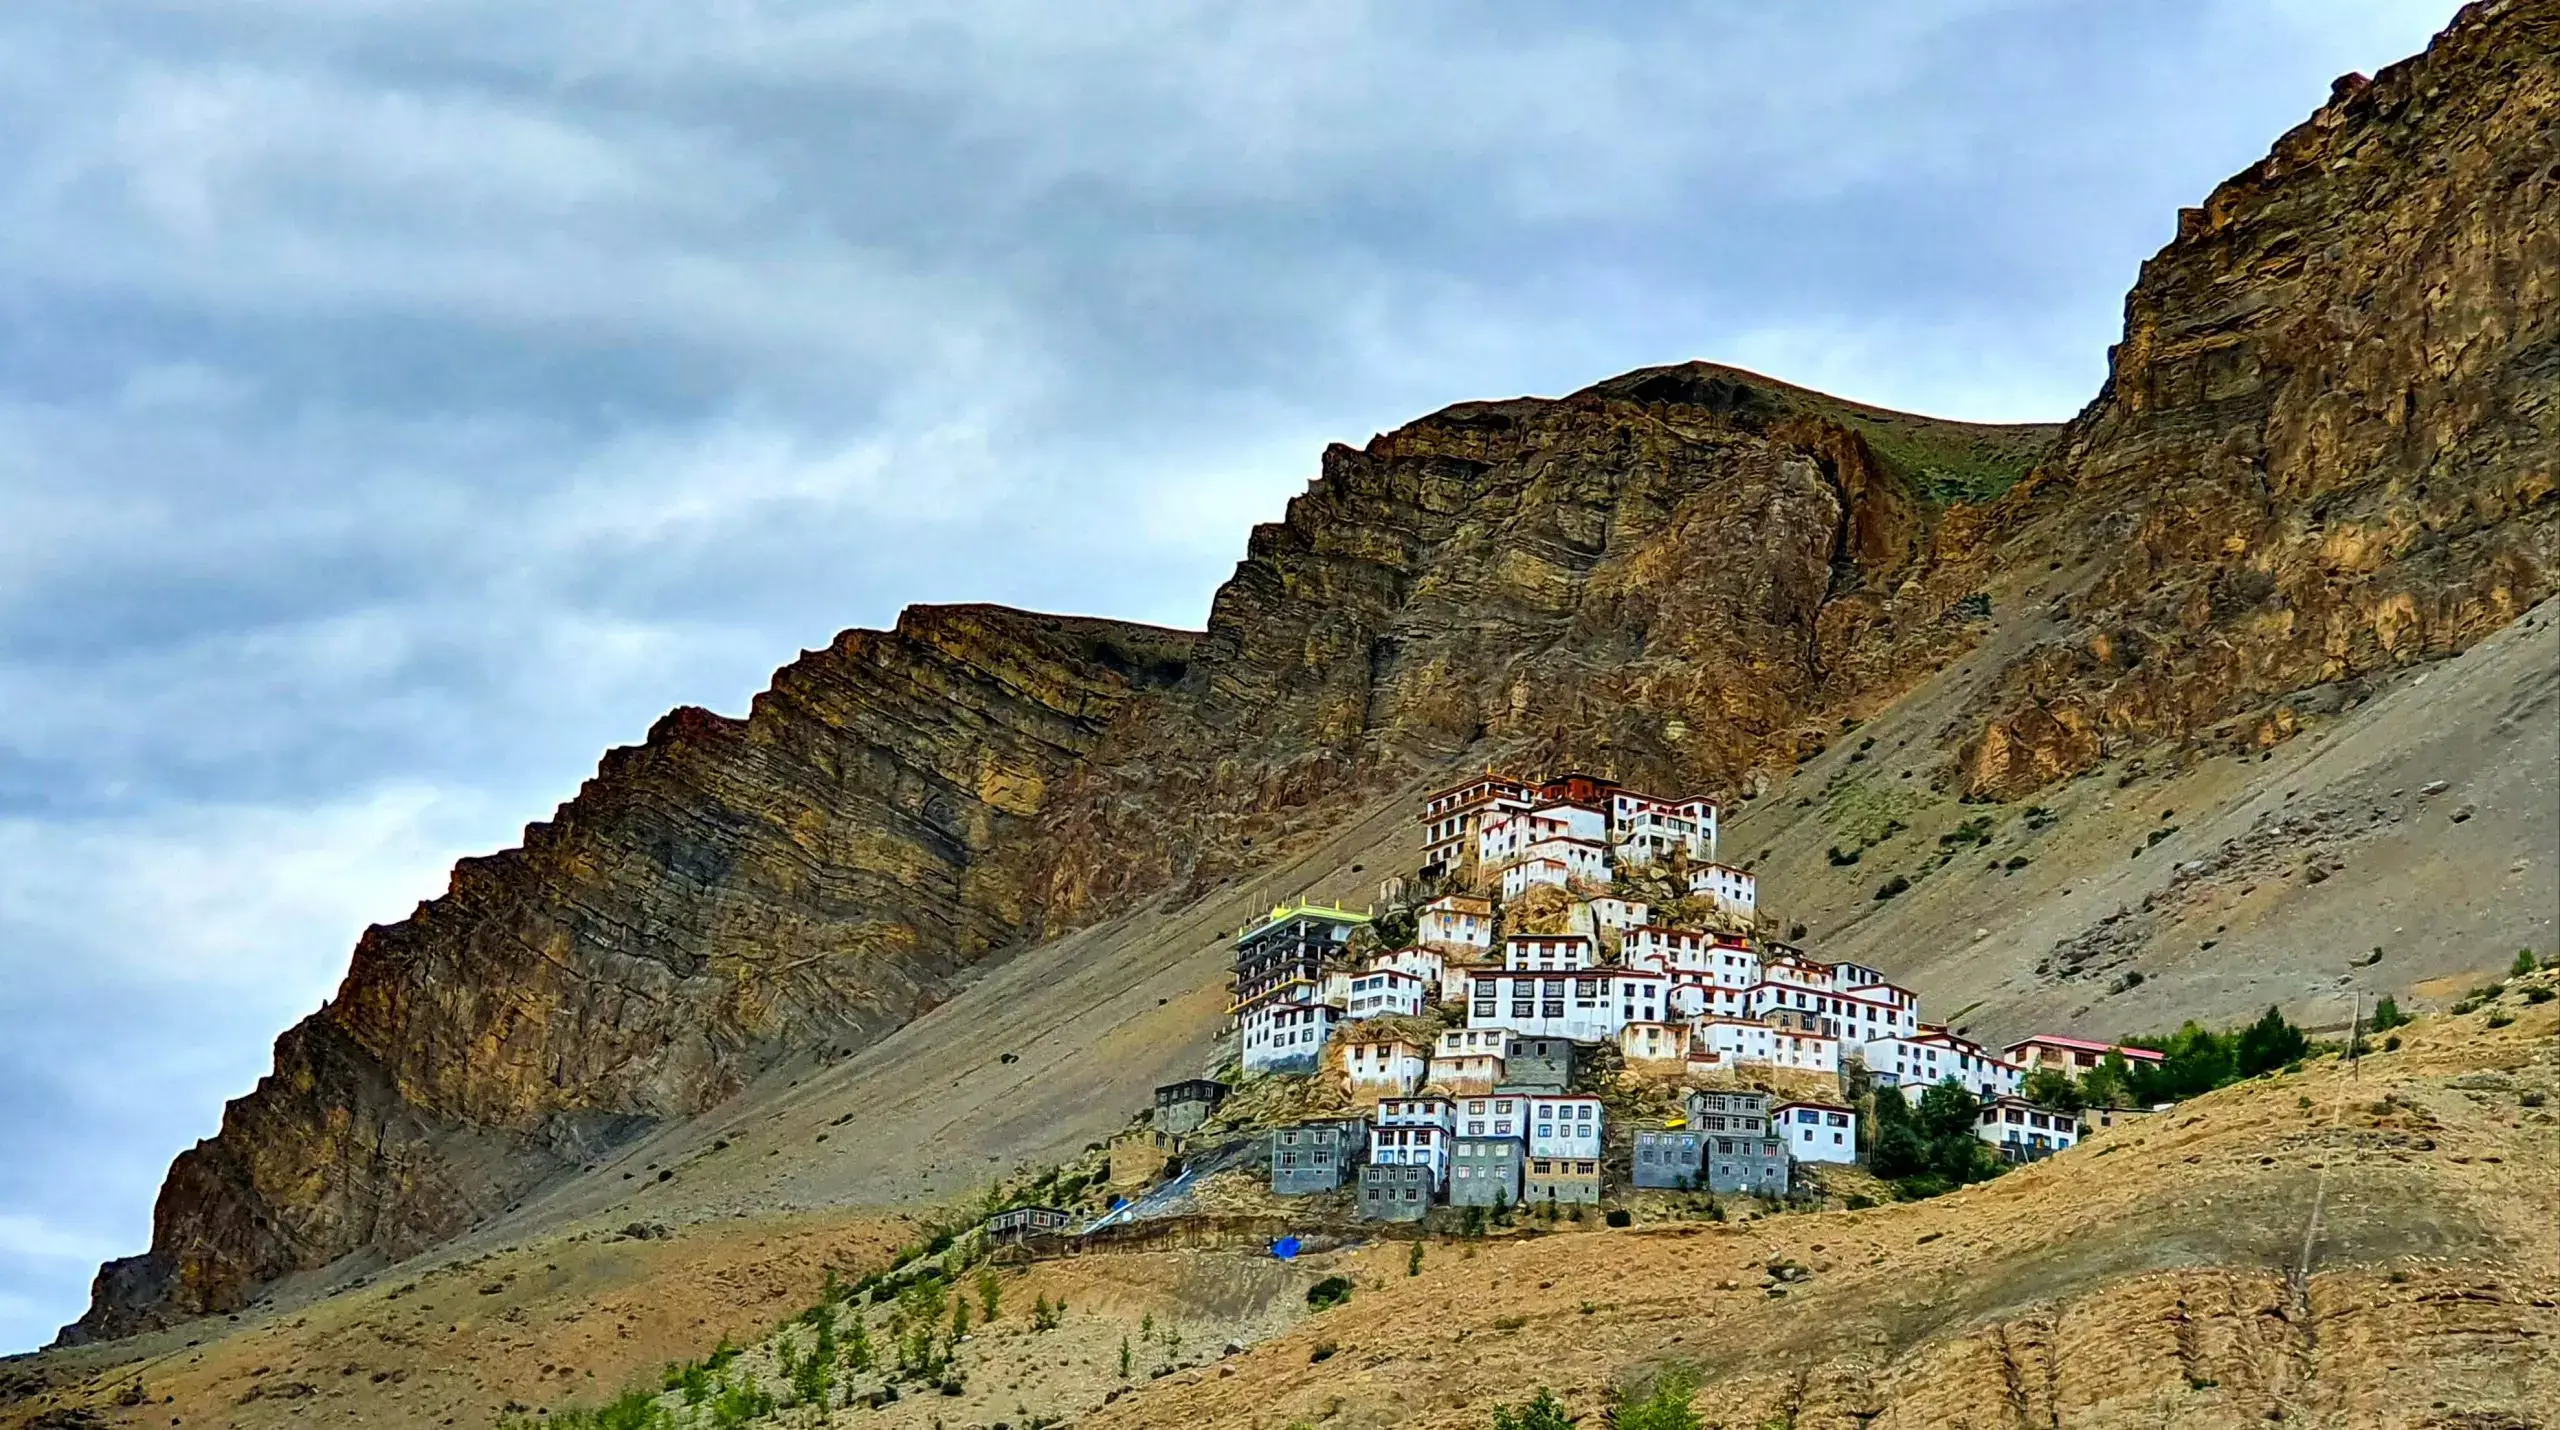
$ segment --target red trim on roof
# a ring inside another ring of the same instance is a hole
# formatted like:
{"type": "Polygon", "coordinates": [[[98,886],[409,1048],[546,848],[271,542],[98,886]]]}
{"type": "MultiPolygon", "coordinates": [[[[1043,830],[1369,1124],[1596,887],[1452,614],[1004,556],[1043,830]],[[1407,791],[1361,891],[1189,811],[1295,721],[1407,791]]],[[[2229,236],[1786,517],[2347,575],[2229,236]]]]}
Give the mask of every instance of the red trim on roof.
{"type": "Polygon", "coordinates": [[[2039,1044],[2080,1051],[2119,1053],[2131,1060],[2146,1061],[2165,1061],[2165,1055],[2157,1051],[2053,1035],[2038,1034],[2008,1045],[2004,1051],[2012,1053],[2030,1045],[2039,1044]]]}

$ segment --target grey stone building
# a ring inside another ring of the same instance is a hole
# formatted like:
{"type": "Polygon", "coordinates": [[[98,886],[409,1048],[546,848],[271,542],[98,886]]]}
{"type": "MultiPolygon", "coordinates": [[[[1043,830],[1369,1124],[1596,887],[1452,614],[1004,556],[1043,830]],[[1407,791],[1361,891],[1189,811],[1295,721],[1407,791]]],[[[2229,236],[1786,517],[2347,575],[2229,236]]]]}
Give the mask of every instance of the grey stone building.
{"type": "Polygon", "coordinates": [[[1449,1203],[1454,1206],[1516,1206],[1522,1201],[1522,1173],[1525,1160],[1525,1144],[1517,1138],[1459,1138],[1454,1142],[1450,1168],[1449,1203]]]}
{"type": "MultiPolygon", "coordinates": [[[[1688,1127],[1673,1133],[1654,1133],[1653,1150],[1686,1157],[1680,1142],[1664,1143],[1665,1135],[1697,1137],[1696,1164],[1688,1169],[1689,1185],[1718,1193],[1784,1196],[1790,1187],[1790,1160],[1784,1141],[1769,1119],[1770,1096],[1763,1091],[1693,1091],[1688,1098],[1688,1127]]],[[[1638,1185],[1648,1185],[1642,1155],[1644,1134],[1640,1134],[1635,1167],[1638,1185]]],[[[1667,1165],[1677,1169],[1683,1164],[1675,1160],[1667,1165]]],[[[1657,1177],[1665,1164],[1657,1160],[1657,1177]]],[[[1675,1180],[1660,1185],[1681,1185],[1675,1180]]]]}
{"type": "Polygon", "coordinates": [[[1791,1161],[1783,1139],[1770,1136],[1733,1137],[1701,1135],[1701,1151],[1705,1172],[1704,1186],[1711,1192],[1782,1197],[1789,1191],[1791,1161]]]}
{"type": "Polygon", "coordinates": [[[1500,1090],[1518,1092],[1563,1092],[1570,1083],[1575,1046],[1568,1038],[1514,1035],[1508,1047],[1500,1090]]]}
{"type": "Polygon", "coordinates": [[[1632,1154],[1632,1183],[1639,1188],[1688,1190],[1703,1186],[1701,1147],[1702,1137],[1692,1128],[1673,1129],[1640,1129],[1634,1132],[1632,1154]]]}
{"type": "Polygon", "coordinates": [[[1160,1086],[1155,1089],[1155,1122],[1158,1130],[1178,1137],[1194,1131],[1215,1111],[1231,1090],[1227,1084],[1215,1080],[1195,1078],[1160,1086]]]}
{"type": "Polygon", "coordinates": [[[1427,1214],[1437,1195],[1435,1170],[1427,1165],[1363,1165],[1359,1170],[1358,1213],[1364,1220],[1417,1221],[1427,1214]]]}
{"type": "Polygon", "coordinates": [[[1348,1182],[1367,1150],[1367,1122],[1360,1118],[1310,1120],[1281,1127],[1271,1134],[1271,1190],[1277,1195],[1304,1195],[1339,1190],[1348,1182]]]}

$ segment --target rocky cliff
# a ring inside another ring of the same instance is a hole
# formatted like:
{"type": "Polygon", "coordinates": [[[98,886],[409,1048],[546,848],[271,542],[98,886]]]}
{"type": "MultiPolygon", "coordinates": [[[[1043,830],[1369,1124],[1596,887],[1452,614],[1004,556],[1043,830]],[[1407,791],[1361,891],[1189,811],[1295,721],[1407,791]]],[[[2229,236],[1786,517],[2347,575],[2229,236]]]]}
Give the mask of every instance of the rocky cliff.
{"type": "Polygon", "coordinates": [[[396,1254],[435,1242],[650,1121],[699,1112],[785,1057],[855,1044],[911,1016],[990,951],[1252,869],[1366,795],[1467,753],[1596,766],[1631,780],[1739,794],[1972,645],[1990,588],[2027,571],[2068,570],[2060,634],[2016,660],[1948,734],[1947,776],[1982,798],[2008,798],[2161,738],[2281,738],[2299,692],[2464,647],[2554,586],[2560,156],[2553,153],[2560,5],[2474,5],[2428,54],[2340,91],[2261,164],[2224,185],[2142,272],[2106,390],[2068,428],[1971,426],[1883,412],[1708,364],[1644,370],[1562,399],[1463,404],[1324,459],[1282,522],[1259,527],[1200,635],[977,608],[910,611],[892,634],[853,633],[786,669],[744,722],[683,710],[624,752],[520,849],[458,867],[449,895],[364,938],[337,999],[278,1043],[277,1069],[171,1170],[148,1255],[108,1266],[76,1338],[239,1305],[270,1279],[362,1250],[396,1254]]]}
{"type": "Polygon", "coordinates": [[[1183,679],[1197,636],[1117,623],[963,607],[909,610],[893,633],[854,632],[785,668],[743,721],[686,708],[661,719],[643,745],[611,752],[583,790],[514,850],[457,866],[448,892],[401,923],[367,931],[336,998],[277,1042],[275,1071],[227,1109],[221,1133],[177,1158],[157,1203],[151,1251],[102,1269],[93,1308],[71,1335],[115,1335],[171,1316],[236,1308],[264,1282],[365,1249],[396,1256],[436,1242],[652,1120],[700,1112],[779,1059],[852,1045],[931,1006],[960,967],[1040,927],[1038,892],[1006,849],[1126,704],[1183,679]]]}

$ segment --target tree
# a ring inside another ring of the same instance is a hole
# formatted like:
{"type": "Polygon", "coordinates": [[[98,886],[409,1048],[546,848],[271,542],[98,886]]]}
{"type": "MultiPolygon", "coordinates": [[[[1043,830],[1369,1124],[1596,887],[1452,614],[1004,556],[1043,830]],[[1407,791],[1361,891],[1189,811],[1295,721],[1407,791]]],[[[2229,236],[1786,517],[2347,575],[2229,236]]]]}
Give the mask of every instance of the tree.
{"type": "Polygon", "coordinates": [[[2277,1070],[2301,1059],[2309,1050],[2309,1038],[2298,1028],[2288,1022],[2276,1007],[2271,1006],[2261,1018],[2238,1035],[2233,1057],[2234,1070],[2240,1078],[2254,1077],[2277,1070]]]}
{"type": "Polygon", "coordinates": [[[851,1322],[845,1344],[844,1361],[848,1369],[856,1373],[868,1372],[876,1362],[865,1319],[861,1313],[856,1312],[851,1322]]]}
{"type": "Polygon", "coordinates": [[[969,1301],[964,1297],[956,1296],[952,1299],[952,1312],[950,1336],[955,1343],[968,1332],[970,1323],[969,1301]]]}
{"type": "Polygon", "coordinates": [[[1640,1393],[1631,1388],[1621,1392],[1611,1414],[1612,1430],[1698,1430],[1701,1422],[1691,1405],[1699,1382],[1694,1373],[1683,1367],[1673,1367],[1656,1374],[1640,1393]]]}
{"type": "Polygon", "coordinates": [[[1492,1430],[1574,1430],[1573,1421],[1547,1388],[1541,1387],[1532,1399],[1517,1406],[1499,1405],[1494,1410],[1492,1430]]]}
{"type": "Polygon", "coordinates": [[[2511,967],[2511,976],[2520,977],[2532,974],[2537,969],[2537,960],[2531,948],[2519,948],[2511,967]]]}
{"type": "Polygon", "coordinates": [[[2079,1094],[2085,1106],[2107,1108],[2131,1106],[2130,1063],[2120,1052],[2109,1051],[2096,1067],[2084,1075],[2079,1086],[2079,1094]]]}
{"type": "Polygon", "coordinates": [[[2368,1023],[2368,1031],[2375,1033],[2385,1032],[2408,1023],[2412,1020],[2399,1009],[2393,996],[2385,995],[2377,1001],[2368,1023]]]}
{"type": "Polygon", "coordinates": [[[985,1322],[991,1322],[998,1318],[1001,1302],[1001,1279],[994,1265],[981,1266],[976,1280],[980,1307],[980,1319],[985,1322]]]}
{"type": "Polygon", "coordinates": [[[1407,1262],[1407,1277],[1418,1277],[1422,1269],[1424,1257],[1424,1244],[1418,1239],[1411,1248],[1407,1262]]]}
{"type": "Polygon", "coordinates": [[[1131,1377],[1132,1363],[1132,1355],[1129,1341],[1125,1333],[1119,1343],[1119,1377],[1125,1381],[1131,1377]]]}
{"type": "Polygon", "coordinates": [[[2048,1067],[2040,1067],[2028,1075],[2022,1086],[2021,1093],[2028,1101],[2048,1110],[2068,1114],[2077,1114],[2084,1105],[2083,1089],[2062,1071],[2048,1067]]]}

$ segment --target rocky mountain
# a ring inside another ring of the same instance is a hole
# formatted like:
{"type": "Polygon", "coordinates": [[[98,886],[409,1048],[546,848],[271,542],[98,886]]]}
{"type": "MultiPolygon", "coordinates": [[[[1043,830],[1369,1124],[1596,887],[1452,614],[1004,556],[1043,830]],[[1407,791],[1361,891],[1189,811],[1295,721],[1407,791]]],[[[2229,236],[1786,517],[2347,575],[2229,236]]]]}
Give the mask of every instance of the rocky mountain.
{"type": "Polygon", "coordinates": [[[2363,677],[2477,642],[2554,589],[2560,558],[2560,301],[2560,4],[2488,3],[2470,7],[2428,53],[2338,91],[2258,165],[2220,187],[2141,273],[2105,389],[2068,427],[1982,427],[1885,412],[1706,363],[1642,370],[1561,399],[1462,404],[1324,459],[1282,522],[1259,527],[1200,634],[975,607],[909,610],[893,633],[852,632],[783,670],[744,721],[676,711],[510,852],[460,865],[447,895],[362,939],[338,996],[278,1042],[276,1069],[170,1171],[148,1254],[106,1266],[74,1341],[242,1306],[272,1280],[362,1252],[395,1257],[442,1240],[644,1128],[703,1112],[776,1065],[864,1044],[931,1006],[989,957],[1139,904],[1247,875],[1415,772],[1491,753],[1751,799],[1783,770],[1977,646],[1993,586],[2024,571],[2060,573],[2048,634],[2007,662],[1942,731],[1941,785],[2006,800],[2157,741],[2271,742],[2363,677]]]}

